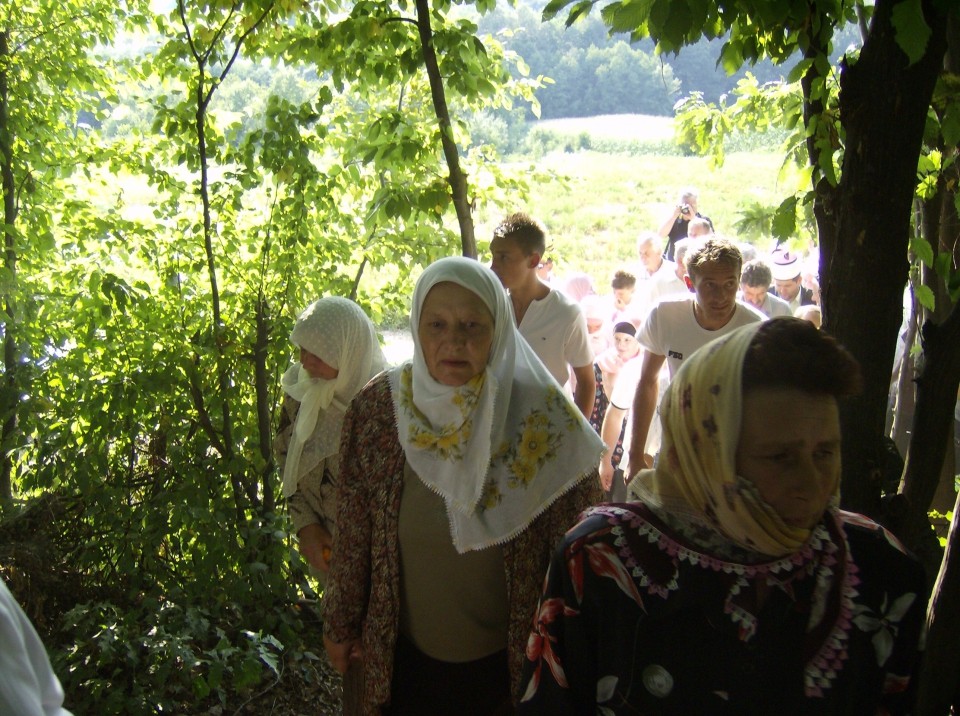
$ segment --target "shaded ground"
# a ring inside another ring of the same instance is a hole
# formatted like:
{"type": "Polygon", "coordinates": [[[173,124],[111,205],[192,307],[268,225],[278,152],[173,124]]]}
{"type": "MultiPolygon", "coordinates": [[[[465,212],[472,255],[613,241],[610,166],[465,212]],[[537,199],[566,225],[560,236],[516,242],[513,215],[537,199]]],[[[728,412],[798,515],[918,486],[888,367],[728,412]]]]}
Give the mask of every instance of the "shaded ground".
{"type": "Polygon", "coordinates": [[[231,714],[255,716],[338,716],[342,715],[341,702],[341,679],[325,659],[315,662],[313,677],[304,678],[301,669],[285,668],[281,674],[281,678],[258,692],[245,703],[233,708],[214,707],[197,713],[209,716],[226,716],[231,714]]]}

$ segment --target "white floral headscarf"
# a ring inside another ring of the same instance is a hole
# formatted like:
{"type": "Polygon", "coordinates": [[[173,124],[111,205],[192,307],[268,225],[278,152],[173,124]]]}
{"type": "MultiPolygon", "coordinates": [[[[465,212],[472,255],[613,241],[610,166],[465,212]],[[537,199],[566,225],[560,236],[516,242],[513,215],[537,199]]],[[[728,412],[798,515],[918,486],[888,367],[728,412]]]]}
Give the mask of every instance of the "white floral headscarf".
{"type": "Polygon", "coordinates": [[[700,518],[734,543],[752,552],[773,556],[783,556],[798,551],[809,537],[811,531],[787,525],[770,505],[763,501],[751,482],[736,474],[736,453],[740,436],[742,413],[742,371],[747,350],[761,323],[755,323],[736,330],[704,346],[687,359],[673,379],[660,408],[663,438],[659,461],[654,470],[641,471],[631,483],[631,495],[645,500],[651,497],[663,506],[679,499],[700,518]]]}
{"type": "Polygon", "coordinates": [[[425,484],[445,498],[454,547],[461,553],[506,542],[524,529],[555,500],[594,472],[604,447],[599,438],[516,330],[512,309],[496,275],[472,259],[454,257],[439,260],[424,271],[415,288],[411,316],[414,359],[389,372],[400,442],[409,465],[425,484]],[[494,317],[494,334],[486,371],[461,387],[445,386],[432,378],[426,364],[418,333],[421,311],[430,289],[441,282],[454,282],[479,296],[494,317]]]}
{"type": "Polygon", "coordinates": [[[373,324],[360,307],[352,301],[338,297],[325,297],[311,304],[298,317],[290,337],[293,344],[308,351],[339,371],[337,377],[331,380],[311,378],[299,361],[292,365],[281,378],[281,384],[286,394],[301,402],[284,466],[282,487],[284,496],[288,497],[296,491],[298,481],[321,461],[339,451],[340,433],[346,409],[354,396],[370,379],[387,366],[373,324]]]}

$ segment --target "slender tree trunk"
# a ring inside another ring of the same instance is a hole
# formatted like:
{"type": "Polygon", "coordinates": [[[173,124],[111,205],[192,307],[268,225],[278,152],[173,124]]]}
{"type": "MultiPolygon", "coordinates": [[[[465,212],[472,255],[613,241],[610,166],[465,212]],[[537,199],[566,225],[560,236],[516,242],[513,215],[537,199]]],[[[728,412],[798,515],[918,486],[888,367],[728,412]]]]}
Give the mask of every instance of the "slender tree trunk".
{"type": "MultiPolygon", "coordinates": [[[[932,716],[960,711],[960,651],[956,648],[960,640],[960,574],[960,498],[958,498],[943,557],[929,606],[927,643],[920,675],[917,714],[932,716]]],[[[922,385],[923,392],[918,392],[918,410],[929,401],[931,413],[937,412],[945,428],[936,432],[945,438],[940,452],[941,468],[938,481],[952,478],[954,465],[947,441],[952,445],[957,385],[960,379],[956,356],[960,351],[958,340],[960,308],[955,304],[942,325],[929,329],[949,345],[941,347],[940,353],[925,357],[926,365],[923,377],[931,371],[930,386],[922,385]],[[938,380],[945,382],[943,395],[936,392],[938,380]],[[944,464],[944,454],[951,456],[949,467],[944,464]]],[[[929,523],[918,514],[922,504],[925,515],[938,484],[929,485],[919,458],[916,466],[908,462],[903,491],[918,502],[915,513],[908,515],[908,540],[925,533],[929,540],[929,523]]],[[[954,203],[956,191],[946,189],[947,183],[956,188],[956,174],[941,182],[942,197],[937,253],[950,255],[956,268],[957,242],[960,226],[954,203]]],[[[960,24],[954,15],[946,23],[949,48],[945,69],[955,74],[960,66],[960,24]]],[[[925,429],[917,420],[910,451],[920,456],[937,446],[923,442],[920,431],[925,429]]],[[[937,297],[939,313],[944,311],[949,299],[942,289],[937,297]]]]}
{"type": "Polygon", "coordinates": [[[942,67],[945,45],[945,19],[932,9],[933,1],[924,0],[923,7],[932,32],[922,59],[911,65],[897,44],[890,16],[896,0],[877,0],[869,35],[857,63],[842,70],[840,101],[841,121],[847,133],[841,179],[833,205],[817,219],[821,229],[821,276],[830,278],[821,287],[824,310],[824,328],[855,353],[862,367],[864,391],[841,408],[844,474],[842,484],[843,503],[846,508],[872,515],[880,513],[880,474],[887,399],[898,330],[902,320],[902,295],[907,278],[907,252],[912,204],[916,183],[916,165],[933,88],[942,67]]]}
{"type": "Polygon", "coordinates": [[[259,448],[264,464],[261,479],[262,508],[264,512],[272,512],[275,502],[275,494],[270,481],[274,468],[272,444],[271,411],[271,398],[269,387],[267,362],[270,335],[268,309],[266,298],[261,291],[255,308],[256,334],[253,354],[254,361],[256,405],[258,424],[259,448]]]}
{"type": "Polygon", "coordinates": [[[201,50],[194,42],[187,18],[185,0],[178,0],[177,8],[197,69],[195,128],[200,169],[199,192],[202,204],[203,241],[211,292],[212,325],[218,396],[221,412],[221,440],[215,435],[207,415],[205,397],[191,381],[191,393],[203,425],[210,435],[212,444],[221,444],[223,461],[232,486],[238,527],[246,523],[244,496],[252,507],[260,507],[257,480],[247,480],[236,464],[236,449],[233,441],[231,405],[231,371],[226,349],[227,341],[226,327],[222,318],[212,220],[209,181],[209,160],[206,138],[206,121],[209,104],[216,90],[227,76],[240,54],[243,45],[274,9],[272,0],[258,9],[259,14],[251,23],[244,23],[244,30],[236,39],[231,53],[217,76],[209,76],[209,88],[207,72],[212,49],[201,50]]]}
{"type": "Polygon", "coordinates": [[[904,339],[903,351],[898,368],[895,398],[892,410],[892,425],[889,433],[901,455],[906,455],[915,411],[915,386],[914,382],[915,364],[912,349],[918,338],[918,304],[913,292],[911,291],[911,307],[904,339]]]}
{"type": "Polygon", "coordinates": [[[215,253],[213,246],[213,234],[209,187],[209,161],[206,142],[206,111],[210,97],[206,95],[204,66],[199,62],[196,92],[197,102],[195,127],[200,168],[200,182],[198,188],[202,205],[203,240],[211,293],[212,329],[217,380],[218,399],[221,409],[221,433],[224,452],[222,458],[232,486],[237,525],[242,525],[246,522],[243,496],[246,492],[244,484],[234,465],[234,447],[232,437],[232,420],[229,397],[231,393],[229,369],[225,354],[226,335],[221,310],[215,253]]]}
{"type": "MultiPolygon", "coordinates": [[[[949,472],[952,483],[953,462],[952,438],[957,390],[960,374],[960,308],[953,304],[943,280],[930,268],[922,267],[923,283],[934,292],[936,302],[933,311],[925,311],[926,318],[921,333],[922,361],[917,382],[917,409],[901,492],[908,498],[909,511],[906,516],[902,537],[908,546],[918,551],[930,541],[930,523],[927,515],[945,472],[949,472]],[[950,463],[948,471],[944,470],[946,460],[950,463]],[[933,425],[933,420],[944,421],[933,425]]],[[[955,206],[957,174],[955,167],[945,169],[940,178],[936,197],[921,206],[921,221],[922,235],[933,248],[938,258],[948,257],[952,266],[956,266],[955,250],[960,224],[955,206]]],[[[951,18],[947,24],[948,51],[945,57],[945,70],[955,74],[960,68],[960,38],[956,21],[951,18]]],[[[941,147],[945,156],[956,151],[956,147],[941,147]]]]}
{"type": "MultiPolygon", "coordinates": [[[[960,651],[957,647],[960,642],[960,611],[956,605],[960,604],[960,527],[955,516],[949,532],[946,553],[936,581],[927,619],[928,632],[919,683],[919,689],[916,713],[920,716],[939,716],[960,711],[960,651]]],[[[954,515],[960,514],[960,495],[954,509],[954,515]]]]}
{"type": "Polygon", "coordinates": [[[441,142],[449,173],[448,177],[461,235],[463,255],[472,258],[477,258],[478,254],[470,203],[467,193],[467,182],[460,165],[458,150],[453,137],[453,129],[445,97],[443,82],[434,46],[430,18],[430,0],[416,0],[417,22],[423,56],[431,89],[431,93],[436,115],[439,122],[441,142]]]}
{"type": "Polygon", "coordinates": [[[19,372],[16,323],[17,319],[14,295],[17,271],[17,252],[14,226],[17,218],[16,189],[13,168],[12,134],[9,115],[9,89],[7,72],[9,51],[7,33],[3,30],[0,34],[0,183],[3,195],[4,245],[4,265],[8,275],[9,287],[4,299],[4,339],[3,353],[4,373],[3,382],[0,388],[0,419],[2,423],[2,433],[0,437],[0,503],[12,501],[12,466],[11,451],[18,428],[18,376],[19,372]]]}
{"type": "Polygon", "coordinates": [[[925,364],[917,378],[917,401],[911,442],[907,457],[901,493],[908,499],[908,510],[900,536],[909,548],[920,551],[925,541],[932,539],[927,513],[937,489],[945,459],[947,442],[952,436],[957,389],[960,384],[960,307],[955,307],[947,320],[940,325],[928,320],[920,331],[925,364]]]}

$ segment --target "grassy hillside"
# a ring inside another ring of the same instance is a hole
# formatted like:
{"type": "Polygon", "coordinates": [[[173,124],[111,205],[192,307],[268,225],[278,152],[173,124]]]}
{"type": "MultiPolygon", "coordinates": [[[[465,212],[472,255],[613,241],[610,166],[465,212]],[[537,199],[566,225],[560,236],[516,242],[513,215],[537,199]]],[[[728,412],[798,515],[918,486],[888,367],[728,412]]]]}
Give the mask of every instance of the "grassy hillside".
{"type": "MultiPolygon", "coordinates": [[[[684,186],[694,186],[700,191],[700,211],[711,218],[719,234],[736,239],[734,225],[745,207],[756,202],[773,205],[793,189],[777,185],[782,156],[774,152],[730,153],[723,166],[715,169],[705,157],[649,155],[632,157],[589,152],[553,152],[536,161],[538,166],[553,173],[555,178],[532,186],[529,204],[514,209],[529,211],[544,221],[550,233],[548,253],[555,259],[555,274],[562,275],[581,270],[591,275],[599,292],[605,293],[614,270],[634,260],[636,238],[642,231],[656,231],[684,186]]],[[[635,132],[644,124],[600,118],[584,120],[556,120],[545,124],[563,127],[565,131],[592,131],[593,124],[601,131],[635,132]]],[[[486,248],[497,216],[478,215],[477,235],[483,252],[486,248]]],[[[754,241],[761,250],[767,250],[771,241],[754,241]]]]}

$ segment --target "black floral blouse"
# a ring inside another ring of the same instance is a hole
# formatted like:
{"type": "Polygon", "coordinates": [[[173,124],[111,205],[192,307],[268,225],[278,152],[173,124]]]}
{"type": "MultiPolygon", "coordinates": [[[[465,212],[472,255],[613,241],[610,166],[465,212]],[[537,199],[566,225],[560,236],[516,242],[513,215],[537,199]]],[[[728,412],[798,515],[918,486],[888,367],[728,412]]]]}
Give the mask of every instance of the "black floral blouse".
{"type": "Polygon", "coordinates": [[[918,662],[927,597],[922,568],[887,531],[865,517],[847,512],[829,511],[799,553],[768,562],[729,561],[692,546],[640,502],[626,505],[602,505],[587,511],[554,554],[527,646],[519,714],[862,714],[909,713],[911,676],[918,662]]]}

